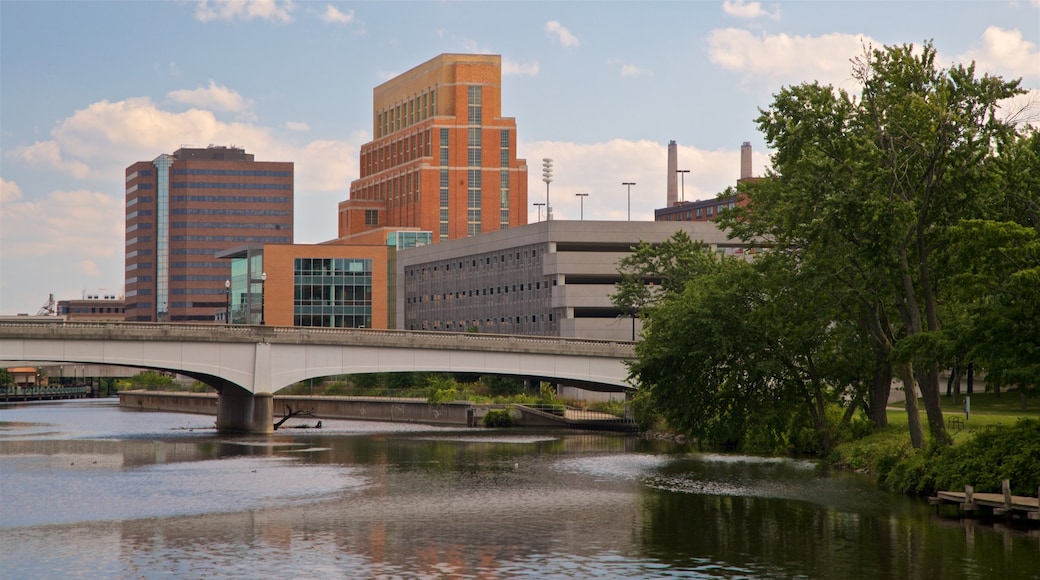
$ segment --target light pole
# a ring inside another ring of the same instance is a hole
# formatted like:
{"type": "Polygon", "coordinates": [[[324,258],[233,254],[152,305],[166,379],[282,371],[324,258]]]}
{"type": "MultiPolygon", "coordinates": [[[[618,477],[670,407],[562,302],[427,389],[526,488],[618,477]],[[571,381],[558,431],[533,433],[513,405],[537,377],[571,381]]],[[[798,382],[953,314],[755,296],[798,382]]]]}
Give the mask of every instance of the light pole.
{"type": "Polygon", "coordinates": [[[261,299],[260,303],[261,311],[261,315],[260,324],[265,326],[265,289],[267,276],[266,272],[261,272],[261,299]]]}
{"type": "Polygon", "coordinates": [[[636,182],[623,182],[622,185],[627,186],[628,196],[628,221],[631,221],[631,186],[636,185],[636,182]]]}
{"type": "Polygon", "coordinates": [[[230,323],[230,299],[231,295],[230,293],[231,283],[230,279],[226,279],[225,284],[226,303],[225,320],[226,325],[230,323]]]}
{"type": "Polygon", "coordinates": [[[584,198],[588,196],[590,194],[586,193],[576,193],[575,195],[579,197],[580,201],[580,221],[583,221],[583,204],[584,198]]]}
{"type": "Polygon", "coordinates": [[[677,169],[676,172],[680,174],[681,182],[681,201],[685,202],[684,193],[684,175],[690,172],[690,170],[681,169],[677,169]]]}
{"type": "Polygon", "coordinates": [[[538,207],[538,220],[540,223],[541,219],[541,207],[547,205],[544,203],[537,202],[533,203],[533,205],[538,207]]]}
{"type": "Polygon", "coordinates": [[[546,185],[546,219],[548,222],[551,218],[551,207],[549,203],[549,185],[552,181],[553,169],[553,160],[550,158],[543,158],[543,180],[546,185]]]}

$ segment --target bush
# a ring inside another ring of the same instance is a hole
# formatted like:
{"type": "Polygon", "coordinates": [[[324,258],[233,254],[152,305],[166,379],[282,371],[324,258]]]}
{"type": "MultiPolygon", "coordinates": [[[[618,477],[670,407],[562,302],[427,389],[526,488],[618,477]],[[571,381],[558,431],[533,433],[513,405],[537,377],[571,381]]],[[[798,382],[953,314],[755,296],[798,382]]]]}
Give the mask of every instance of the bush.
{"type": "Polygon", "coordinates": [[[977,492],[1000,492],[1002,479],[1010,479],[1013,494],[1034,496],[1040,475],[1040,420],[1030,419],[1020,419],[1013,427],[996,426],[984,428],[967,441],[936,454],[930,472],[936,489],[955,490],[963,489],[964,485],[973,485],[977,492]]]}
{"type": "Polygon", "coordinates": [[[492,428],[511,427],[513,422],[509,412],[507,409],[490,409],[485,415],[483,421],[485,426],[492,428]]]}

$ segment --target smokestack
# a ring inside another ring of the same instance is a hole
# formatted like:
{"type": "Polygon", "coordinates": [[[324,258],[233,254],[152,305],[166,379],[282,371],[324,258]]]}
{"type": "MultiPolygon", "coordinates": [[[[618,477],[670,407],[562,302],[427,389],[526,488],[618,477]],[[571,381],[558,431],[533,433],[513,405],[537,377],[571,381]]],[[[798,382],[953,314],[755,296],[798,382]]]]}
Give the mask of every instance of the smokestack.
{"type": "Polygon", "coordinates": [[[677,154],[677,146],[676,141],[671,140],[668,145],[667,174],[667,203],[666,207],[672,207],[676,205],[678,201],[677,154]]]}
{"type": "Polygon", "coordinates": [[[745,141],[741,147],[740,178],[740,180],[748,179],[752,177],[752,148],[749,142],[745,141]]]}

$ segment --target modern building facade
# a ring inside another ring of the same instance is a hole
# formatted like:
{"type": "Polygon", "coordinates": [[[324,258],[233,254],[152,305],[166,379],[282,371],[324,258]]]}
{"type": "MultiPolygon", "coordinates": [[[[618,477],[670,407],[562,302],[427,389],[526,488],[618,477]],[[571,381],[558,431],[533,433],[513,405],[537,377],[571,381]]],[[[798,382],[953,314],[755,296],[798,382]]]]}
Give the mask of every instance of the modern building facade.
{"type": "Polygon", "coordinates": [[[211,146],[206,148],[180,148],[172,154],[163,154],[151,161],[138,162],[126,168],[125,320],[132,321],[212,322],[225,310],[226,282],[231,276],[230,262],[216,257],[217,253],[246,244],[292,244],[293,237],[294,166],[292,162],[258,162],[242,148],[211,146]]]}
{"type": "MultiPolygon", "coordinates": [[[[746,197],[739,195],[688,202],[676,192],[681,190],[681,186],[677,186],[686,170],[678,169],[676,141],[670,141],[668,151],[668,178],[667,205],[663,208],[655,209],[655,221],[687,222],[692,221],[711,221],[718,217],[720,211],[747,203],[746,197]]],[[[755,179],[752,175],[752,148],[749,142],[744,142],[741,147],[740,177],[738,183],[755,179]]]]}
{"type": "Polygon", "coordinates": [[[415,231],[388,231],[380,239],[369,235],[368,243],[336,244],[274,244],[248,245],[220,253],[218,257],[230,261],[231,276],[226,281],[225,309],[217,315],[218,321],[233,324],[262,324],[284,326],[387,329],[392,327],[395,303],[394,261],[399,249],[430,245],[431,233],[415,231]]]}
{"type": "Polygon", "coordinates": [[[527,161],[517,158],[516,120],[501,115],[501,56],[495,55],[442,54],[376,87],[373,96],[373,140],[361,146],[359,178],[350,184],[350,198],[339,205],[338,237],[341,243],[374,228],[415,228],[433,233],[433,242],[461,238],[527,224],[527,161]]]}
{"type": "Polygon", "coordinates": [[[613,306],[610,299],[620,278],[617,264],[641,242],[661,243],[681,229],[719,253],[742,254],[744,247],[738,240],[731,240],[711,222],[688,223],[575,221],[553,220],[486,234],[476,238],[454,240],[400,252],[397,259],[398,297],[398,329],[462,332],[466,331],[622,340],[634,340],[641,328],[638,318],[613,306]]]}

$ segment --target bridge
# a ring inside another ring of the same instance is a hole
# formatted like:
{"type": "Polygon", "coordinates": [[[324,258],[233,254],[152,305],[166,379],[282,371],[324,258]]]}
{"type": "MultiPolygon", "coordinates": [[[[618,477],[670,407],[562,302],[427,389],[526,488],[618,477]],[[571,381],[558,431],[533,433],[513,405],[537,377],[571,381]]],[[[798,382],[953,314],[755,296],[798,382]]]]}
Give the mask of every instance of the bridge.
{"type": "Polygon", "coordinates": [[[333,375],[415,371],[488,374],[564,383],[595,390],[631,390],[624,361],[634,358],[634,344],[629,342],[493,334],[209,324],[81,322],[38,320],[0,322],[0,362],[90,363],[136,367],[177,372],[214,387],[218,392],[217,430],[228,432],[272,433],[273,394],[282,388],[307,379],[333,375]]]}

